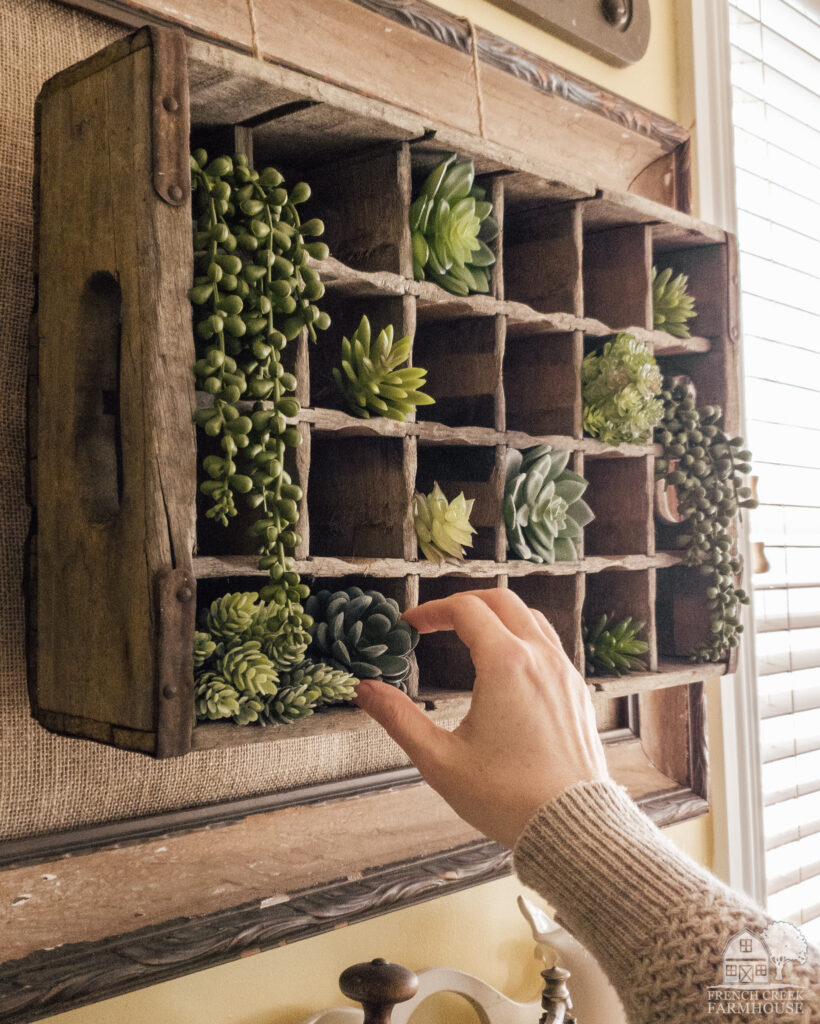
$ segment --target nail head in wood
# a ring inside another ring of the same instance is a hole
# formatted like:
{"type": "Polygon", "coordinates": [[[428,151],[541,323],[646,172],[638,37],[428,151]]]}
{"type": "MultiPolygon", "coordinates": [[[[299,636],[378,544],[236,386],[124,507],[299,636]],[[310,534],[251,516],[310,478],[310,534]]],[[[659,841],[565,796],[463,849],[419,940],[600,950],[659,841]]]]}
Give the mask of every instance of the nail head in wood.
{"type": "Polygon", "coordinates": [[[193,591],[187,587],[182,587],[177,593],[177,598],[181,603],[185,603],[191,600],[193,596],[193,591]]]}
{"type": "Polygon", "coordinates": [[[171,699],[175,697],[178,692],[178,688],[174,686],[164,686],[163,692],[163,696],[167,699],[171,699]]]}
{"type": "Polygon", "coordinates": [[[364,1024],[389,1024],[394,1005],[412,998],[416,994],[418,987],[418,978],[414,972],[400,965],[392,963],[382,958],[377,958],[372,961],[353,965],[345,970],[339,978],[340,989],[345,996],[362,1004],[365,1013],[364,1024]]]}
{"type": "Polygon", "coordinates": [[[631,19],[631,2],[628,0],[601,0],[601,6],[602,12],[607,21],[616,28],[621,29],[625,28],[631,19]]]}
{"type": "Polygon", "coordinates": [[[179,108],[179,104],[175,97],[169,95],[163,98],[163,106],[165,110],[172,113],[177,111],[179,108]]]}

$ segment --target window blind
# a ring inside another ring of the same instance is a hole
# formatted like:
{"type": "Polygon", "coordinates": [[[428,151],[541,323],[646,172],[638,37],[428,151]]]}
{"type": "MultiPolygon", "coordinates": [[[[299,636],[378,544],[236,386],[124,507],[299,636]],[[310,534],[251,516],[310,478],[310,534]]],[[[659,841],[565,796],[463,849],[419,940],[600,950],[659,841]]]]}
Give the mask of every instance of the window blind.
{"type": "Polygon", "coordinates": [[[729,0],[736,183],[749,445],[759,479],[760,508],[751,514],[752,541],[763,541],[770,570],[754,577],[768,906],[773,916],[798,924],[810,942],[820,943],[820,236],[820,0],[729,0]]]}

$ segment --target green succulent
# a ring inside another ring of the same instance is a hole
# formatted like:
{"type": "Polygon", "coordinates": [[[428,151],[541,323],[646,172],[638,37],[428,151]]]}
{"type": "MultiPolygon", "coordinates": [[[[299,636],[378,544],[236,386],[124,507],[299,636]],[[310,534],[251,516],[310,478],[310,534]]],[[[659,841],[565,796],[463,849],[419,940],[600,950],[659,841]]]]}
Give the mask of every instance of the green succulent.
{"type": "Polygon", "coordinates": [[[195,682],[194,695],[196,715],[199,720],[211,720],[228,719],[239,713],[239,692],[217,672],[207,671],[198,675],[195,682]]]}
{"type": "Polygon", "coordinates": [[[383,416],[403,422],[416,406],[434,404],[434,399],[419,389],[425,387],[427,371],[423,368],[407,366],[400,368],[409,358],[412,339],[407,336],[394,342],[394,330],[391,324],[380,331],[375,342],[371,345],[371,329],[367,316],[363,317],[351,339],[344,337],[342,343],[342,368],[334,367],[332,372],[337,386],[353,414],[361,418],[368,418],[372,415],[383,416]]]}
{"type": "Polygon", "coordinates": [[[431,280],[453,294],[467,295],[471,292],[488,292],[490,284],[489,268],[495,261],[495,256],[488,245],[498,234],[498,224],[492,216],[492,204],[486,200],[486,191],[474,185],[475,171],[473,160],[460,160],[454,152],[444,159],[426,179],[418,196],[409,208],[415,280],[431,280]]]}
{"type": "Polygon", "coordinates": [[[694,305],[694,297],[687,292],[688,276],[682,273],[672,279],[673,270],[670,266],[659,273],[657,267],[653,267],[652,274],[653,296],[653,328],[662,330],[678,338],[690,338],[690,330],[687,321],[697,315],[694,305]]]}
{"type": "Polygon", "coordinates": [[[227,650],[218,662],[218,671],[226,681],[241,693],[275,695],[277,691],[278,674],[271,661],[261,649],[259,641],[247,640],[238,643],[227,650]]]}
{"type": "Polygon", "coordinates": [[[350,702],[355,695],[357,680],[349,671],[324,662],[305,659],[296,667],[280,676],[280,695],[286,690],[304,687],[316,693],[316,707],[350,702]]]}
{"type": "Polygon", "coordinates": [[[663,404],[659,396],[662,388],[662,376],[656,360],[645,344],[627,333],[619,333],[615,339],[605,343],[601,351],[587,354],[582,365],[583,425],[586,433],[609,444],[633,443],[644,444],[651,442],[653,428],[662,420],[663,404]]]}
{"type": "Polygon", "coordinates": [[[310,688],[309,683],[304,683],[298,686],[283,687],[275,696],[266,701],[263,713],[261,717],[262,724],[289,724],[299,719],[308,717],[314,714],[319,691],[310,688]]]}
{"type": "Polygon", "coordinates": [[[233,714],[232,718],[235,723],[242,726],[251,724],[256,722],[260,722],[267,706],[267,700],[259,695],[241,694],[238,699],[238,710],[233,714]]]}
{"type": "Polygon", "coordinates": [[[583,477],[566,468],[570,455],[569,451],[554,450],[546,443],[524,451],[508,450],[504,506],[504,515],[508,545],[520,558],[539,563],[576,560],[578,556],[574,541],[582,536],[582,528],[595,517],[582,497],[588,485],[583,477]]]}
{"type": "Polygon", "coordinates": [[[416,534],[422,552],[428,560],[440,564],[446,562],[455,563],[465,560],[464,546],[472,547],[472,536],[476,532],[469,522],[475,499],[466,500],[462,492],[450,503],[436,482],[432,492],[427,495],[418,492],[414,495],[413,508],[416,534]]]}
{"type": "Polygon", "coordinates": [[[248,637],[259,612],[259,594],[255,592],[225,594],[214,600],[203,617],[203,625],[212,638],[222,641],[230,642],[242,637],[248,637]]]}
{"type": "Polygon", "coordinates": [[[200,668],[217,652],[217,645],[213,640],[209,633],[200,631],[195,631],[194,636],[194,642],[193,661],[195,670],[200,668]]]}
{"type": "Polygon", "coordinates": [[[615,623],[613,615],[603,614],[592,628],[584,621],[582,628],[586,666],[586,675],[619,675],[646,670],[646,663],[640,656],[648,652],[649,644],[637,638],[643,629],[646,623],[633,621],[629,616],[615,623]]]}
{"type": "Polygon", "coordinates": [[[311,619],[304,612],[295,619],[286,606],[275,602],[261,603],[257,610],[249,632],[250,637],[259,641],[262,649],[278,671],[285,671],[302,661],[310,641],[310,635],[307,628],[311,619]]]}
{"type": "Polygon", "coordinates": [[[357,586],[335,592],[323,590],[308,598],[305,608],[315,621],[311,628],[312,642],[309,651],[310,657],[347,671],[358,679],[381,679],[401,689],[406,689],[411,667],[412,652],[418,643],[418,632],[401,618],[398,603],[375,590],[364,591],[357,586]]]}

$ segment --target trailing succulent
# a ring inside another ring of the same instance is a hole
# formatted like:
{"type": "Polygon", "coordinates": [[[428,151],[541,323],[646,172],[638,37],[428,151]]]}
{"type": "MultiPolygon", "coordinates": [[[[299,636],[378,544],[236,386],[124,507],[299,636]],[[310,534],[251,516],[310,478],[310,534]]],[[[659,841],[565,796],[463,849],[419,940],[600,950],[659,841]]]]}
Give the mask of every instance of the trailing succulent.
{"type": "Polygon", "coordinates": [[[690,338],[690,330],[687,321],[697,315],[694,305],[694,297],[687,292],[688,276],[682,273],[672,279],[673,270],[670,266],[659,273],[657,267],[653,267],[652,274],[653,298],[653,327],[679,338],[690,338]]]}
{"type": "Polygon", "coordinates": [[[383,416],[403,422],[417,406],[434,404],[434,399],[420,390],[425,386],[427,371],[423,368],[407,366],[400,368],[409,358],[412,338],[406,337],[394,342],[394,328],[390,324],[380,331],[375,341],[371,343],[371,329],[367,316],[363,317],[351,339],[344,337],[342,343],[342,366],[333,368],[334,380],[352,413],[361,418],[368,418],[372,415],[383,416]]]}
{"type": "Polygon", "coordinates": [[[504,503],[504,515],[508,545],[519,557],[536,563],[575,560],[578,556],[574,541],[581,537],[583,527],[595,517],[582,497],[588,485],[583,477],[566,468],[570,455],[569,451],[554,450],[545,444],[524,451],[510,450],[507,454],[507,470],[504,503]]]}
{"type": "Polygon", "coordinates": [[[197,389],[213,397],[211,403],[195,412],[195,421],[207,436],[219,442],[220,454],[209,454],[202,460],[206,478],[200,489],[212,502],[205,515],[225,525],[237,514],[236,494],[258,513],[249,530],[261,557],[259,565],[272,577],[260,594],[266,603],[278,658],[289,664],[301,658],[307,645],[309,620],[300,603],[309,593],[294,570],[292,553],[300,540],[296,527],[301,492],[284,467],[286,449],[301,444],[299,429],[287,422],[300,412],[294,393],[297,379],[284,369],[282,358],[287,347],[305,327],[312,339],[330,324],[330,318],[314,304],[325,292],[317,272],[307,265],[309,257],[327,258],[327,245],[311,239],[324,233],[320,219],[302,222],[297,208],[310,197],[310,187],[301,181],[288,192],[277,169],[252,170],[243,154],[209,160],[203,149],[191,155],[194,214],[195,279],[189,296],[193,305],[197,358],[194,368],[197,389]]]}
{"type": "Polygon", "coordinates": [[[637,638],[646,624],[642,622],[634,622],[630,616],[616,622],[614,615],[603,614],[595,625],[591,627],[584,621],[582,628],[585,654],[586,676],[598,674],[618,676],[646,669],[646,665],[641,656],[647,653],[649,647],[648,643],[637,638]]]}
{"type": "Polygon", "coordinates": [[[323,590],[311,595],[305,606],[313,620],[309,656],[346,671],[359,679],[379,679],[406,691],[411,668],[411,655],[419,640],[418,632],[400,617],[400,608],[396,601],[375,590],[364,591],[357,586],[334,592],[323,590]]]}
{"type": "Polygon", "coordinates": [[[355,692],[355,680],[350,673],[335,666],[305,659],[301,654],[297,665],[281,657],[282,649],[277,631],[279,627],[276,602],[264,602],[256,592],[223,594],[201,616],[201,630],[195,633],[194,648],[195,683],[194,690],[197,718],[205,720],[229,719],[241,725],[290,722],[313,713],[314,709],[323,705],[349,701],[355,692]]]}
{"type": "Polygon", "coordinates": [[[661,420],[663,405],[660,396],[662,377],[657,362],[645,344],[627,333],[619,333],[614,340],[607,341],[599,352],[592,352],[584,358],[582,367],[583,424],[586,433],[610,444],[630,443],[645,444],[651,442],[653,429],[661,420]]]}
{"type": "Polygon", "coordinates": [[[741,509],[757,507],[750,488],[744,484],[744,476],[751,471],[750,456],[741,437],[730,437],[721,429],[722,409],[714,404],[699,409],[686,386],[669,381],[662,394],[664,405],[663,421],[656,431],[654,439],[664,447],[663,457],[655,460],[656,473],[676,488],[678,511],[685,521],[675,542],[683,551],[683,565],[697,567],[706,578],[707,605],[711,613],[711,636],[703,640],[690,655],[693,661],[718,661],[728,647],[737,647],[743,627],[740,621],[740,606],[749,603],[748,595],[735,584],[742,569],[731,528],[741,509]]]}
{"type": "Polygon", "coordinates": [[[495,263],[495,256],[488,245],[498,234],[498,224],[492,216],[492,203],[486,200],[486,191],[474,184],[475,172],[473,161],[468,159],[461,160],[453,153],[446,157],[426,179],[418,196],[410,207],[410,222],[415,280],[431,280],[453,294],[467,295],[471,292],[488,292],[490,283],[489,267],[495,263]]]}
{"type": "Polygon", "coordinates": [[[414,523],[419,546],[426,559],[439,564],[446,562],[456,563],[465,559],[464,546],[472,547],[472,535],[476,532],[469,522],[475,499],[466,500],[462,492],[450,503],[436,482],[432,491],[428,496],[416,491],[413,501],[414,523]]]}

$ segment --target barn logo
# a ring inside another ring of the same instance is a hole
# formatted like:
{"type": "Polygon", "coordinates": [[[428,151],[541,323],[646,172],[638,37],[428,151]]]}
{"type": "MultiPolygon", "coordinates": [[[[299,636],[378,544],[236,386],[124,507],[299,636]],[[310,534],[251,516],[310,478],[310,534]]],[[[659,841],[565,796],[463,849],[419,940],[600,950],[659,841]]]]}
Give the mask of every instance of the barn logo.
{"type": "Polygon", "coordinates": [[[800,964],[805,963],[808,955],[808,946],[805,937],[797,927],[789,922],[779,921],[771,924],[759,934],[747,928],[732,935],[724,946],[721,983],[708,988],[708,1013],[713,1016],[752,1015],[795,1017],[803,1014],[802,988],[789,985],[788,966],[793,963],[800,964]]]}

